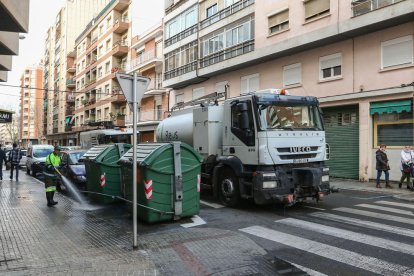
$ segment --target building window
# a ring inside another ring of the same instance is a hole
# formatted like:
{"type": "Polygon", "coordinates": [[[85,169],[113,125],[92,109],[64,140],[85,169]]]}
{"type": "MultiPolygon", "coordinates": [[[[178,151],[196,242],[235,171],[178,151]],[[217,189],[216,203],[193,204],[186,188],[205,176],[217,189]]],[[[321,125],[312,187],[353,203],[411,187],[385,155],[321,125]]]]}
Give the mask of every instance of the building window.
{"type": "Polygon", "coordinates": [[[408,35],[410,36],[406,36],[387,41],[381,43],[381,68],[385,68],[389,67],[409,64],[413,64],[413,35],[408,35]]]}
{"type": "Polygon", "coordinates": [[[225,0],[225,7],[228,7],[237,2],[241,0],[225,0]]]}
{"type": "Polygon", "coordinates": [[[330,0],[306,0],[304,1],[305,15],[305,21],[307,21],[320,17],[324,15],[329,14],[330,10],[330,0]]]}
{"type": "Polygon", "coordinates": [[[227,81],[223,81],[223,82],[216,83],[215,86],[215,92],[220,93],[225,93],[226,91],[226,86],[228,83],[227,81]]]}
{"type": "Polygon", "coordinates": [[[320,57],[320,80],[335,78],[338,78],[342,76],[342,60],[341,53],[337,53],[332,55],[320,57]]]}
{"type": "Polygon", "coordinates": [[[99,35],[102,35],[103,33],[104,26],[102,25],[100,26],[99,27],[99,35]]]}
{"type": "Polygon", "coordinates": [[[110,48],[110,44],[111,42],[109,38],[106,42],[106,51],[109,51],[110,48]]]}
{"type": "Polygon", "coordinates": [[[254,75],[250,75],[242,77],[241,78],[241,90],[240,88],[241,94],[245,94],[251,92],[259,90],[259,83],[260,79],[259,78],[259,74],[252,74],[254,75]]]}
{"type": "Polygon", "coordinates": [[[182,92],[181,94],[177,94],[175,97],[176,102],[175,100],[176,105],[178,103],[184,102],[184,95],[182,92]]]}
{"type": "Polygon", "coordinates": [[[215,4],[211,6],[206,9],[206,16],[207,18],[217,13],[218,9],[218,8],[217,4],[215,4]]]}
{"type": "Polygon", "coordinates": [[[285,10],[279,12],[268,17],[268,21],[269,33],[270,34],[276,33],[281,31],[286,30],[289,28],[289,9],[285,9],[285,10]]]}
{"type": "Polygon", "coordinates": [[[197,24],[197,20],[198,20],[196,11],[194,10],[190,10],[185,16],[185,29],[186,29],[196,24],[197,24]]]}
{"type": "Polygon", "coordinates": [[[168,22],[165,23],[165,39],[167,40],[172,37],[197,24],[198,20],[198,5],[194,5],[174,18],[168,22]]]}
{"type": "MultiPolygon", "coordinates": [[[[385,144],[389,146],[401,147],[407,145],[412,145],[414,138],[414,124],[412,106],[412,100],[405,100],[409,103],[404,110],[401,105],[401,110],[394,111],[389,113],[385,112],[380,114],[378,113],[373,114],[374,128],[374,146],[376,147],[381,144],[385,144]]],[[[394,103],[402,102],[406,102],[404,101],[397,101],[394,103]]],[[[371,108],[371,115],[372,113],[372,106],[371,108]]]]}
{"type": "Polygon", "coordinates": [[[110,61],[109,61],[105,63],[105,74],[108,74],[110,71],[110,61]]]}
{"type": "Polygon", "coordinates": [[[100,67],[98,69],[98,78],[101,78],[103,75],[102,69],[104,68],[100,67]]]}
{"type": "Polygon", "coordinates": [[[294,64],[286,66],[283,67],[283,85],[284,87],[292,85],[296,85],[301,84],[301,63],[298,63],[294,64]]]}
{"type": "Polygon", "coordinates": [[[103,46],[102,44],[99,48],[99,52],[98,55],[101,56],[104,54],[103,51],[103,46]]]}
{"type": "Polygon", "coordinates": [[[109,119],[109,107],[106,107],[104,110],[104,119],[107,120],[109,119]]]}
{"type": "Polygon", "coordinates": [[[201,88],[197,88],[193,89],[192,94],[192,99],[194,100],[199,98],[203,96],[204,96],[204,87],[199,87],[201,88]]]}
{"type": "Polygon", "coordinates": [[[101,121],[101,110],[97,110],[96,122],[97,121],[101,121]]]}
{"type": "Polygon", "coordinates": [[[109,95],[110,93],[110,85],[108,84],[106,85],[105,86],[105,95],[109,95]]]}

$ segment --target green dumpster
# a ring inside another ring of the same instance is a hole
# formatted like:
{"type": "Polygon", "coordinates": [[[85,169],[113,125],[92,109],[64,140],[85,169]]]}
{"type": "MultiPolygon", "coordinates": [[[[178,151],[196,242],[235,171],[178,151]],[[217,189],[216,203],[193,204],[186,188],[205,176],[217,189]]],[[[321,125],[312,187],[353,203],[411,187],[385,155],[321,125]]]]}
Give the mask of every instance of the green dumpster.
{"type": "MultiPolygon", "coordinates": [[[[198,214],[200,209],[200,173],[202,157],[191,147],[186,144],[177,142],[171,143],[146,143],[137,145],[137,202],[138,218],[149,223],[172,220],[176,220],[180,218],[192,216],[198,214]]],[[[121,165],[122,177],[125,187],[125,196],[128,201],[133,202],[132,178],[133,150],[131,149],[118,161],[121,165]]]]}
{"type": "Polygon", "coordinates": [[[128,151],[131,147],[131,144],[118,143],[116,144],[111,144],[95,146],[86,152],[82,158],[85,164],[86,175],[87,181],[86,188],[89,193],[90,198],[101,203],[109,203],[120,200],[117,197],[122,197],[121,188],[121,172],[120,167],[117,163],[124,153],[128,151]]]}

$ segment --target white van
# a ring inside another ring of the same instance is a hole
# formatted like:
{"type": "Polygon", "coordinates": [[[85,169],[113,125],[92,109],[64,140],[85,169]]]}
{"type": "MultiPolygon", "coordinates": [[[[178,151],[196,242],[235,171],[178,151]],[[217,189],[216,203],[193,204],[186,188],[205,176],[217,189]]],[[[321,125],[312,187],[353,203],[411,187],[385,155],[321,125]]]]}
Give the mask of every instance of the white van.
{"type": "Polygon", "coordinates": [[[27,153],[26,170],[27,174],[31,174],[32,176],[36,176],[36,174],[42,172],[45,166],[46,157],[54,150],[54,147],[50,145],[33,145],[28,147],[27,153]]]}

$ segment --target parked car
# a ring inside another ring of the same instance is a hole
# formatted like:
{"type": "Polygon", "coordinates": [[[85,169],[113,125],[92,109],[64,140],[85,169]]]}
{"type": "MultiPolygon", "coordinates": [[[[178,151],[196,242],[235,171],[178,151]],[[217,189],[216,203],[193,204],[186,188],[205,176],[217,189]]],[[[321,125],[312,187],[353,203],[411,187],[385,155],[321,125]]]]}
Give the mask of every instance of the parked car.
{"type": "Polygon", "coordinates": [[[50,145],[31,145],[33,146],[29,146],[27,153],[26,170],[27,174],[31,174],[32,176],[36,176],[36,174],[42,172],[45,166],[46,157],[54,150],[54,147],[50,145]]]}
{"type": "Polygon", "coordinates": [[[62,146],[61,149],[63,151],[65,151],[78,150],[82,148],[79,146],[62,146]]]}
{"type": "Polygon", "coordinates": [[[86,183],[86,176],[85,165],[81,159],[81,157],[85,154],[87,150],[72,150],[68,151],[61,151],[61,168],[60,170],[63,175],[74,183],[81,188],[85,189],[86,183]]]}
{"type": "Polygon", "coordinates": [[[26,167],[27,157],[27,150],[23,149],[21,151],[22,156],[22,160],[21,158],[19,165],[20,168],[25,167],[26,167]]]}

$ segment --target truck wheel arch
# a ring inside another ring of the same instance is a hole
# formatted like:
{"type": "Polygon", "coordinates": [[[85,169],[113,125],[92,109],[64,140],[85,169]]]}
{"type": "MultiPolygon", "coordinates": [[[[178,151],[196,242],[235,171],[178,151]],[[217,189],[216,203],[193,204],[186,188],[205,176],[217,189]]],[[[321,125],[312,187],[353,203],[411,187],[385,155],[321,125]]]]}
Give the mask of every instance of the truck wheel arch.
{"type": "Polygon", "coordinates": [[[231,169],[237,177],[241,177],[243,173],[244,169],[243,170],[243,165],[240,159],[234,156],[221,156],[217,158],[217,162],[218,164],[214,167],[213,172],[212,184],[213,194],[216,199],[218,196],[219,180],[219,176],[222,170],[226,168],[227,167],[231,169]]]}

